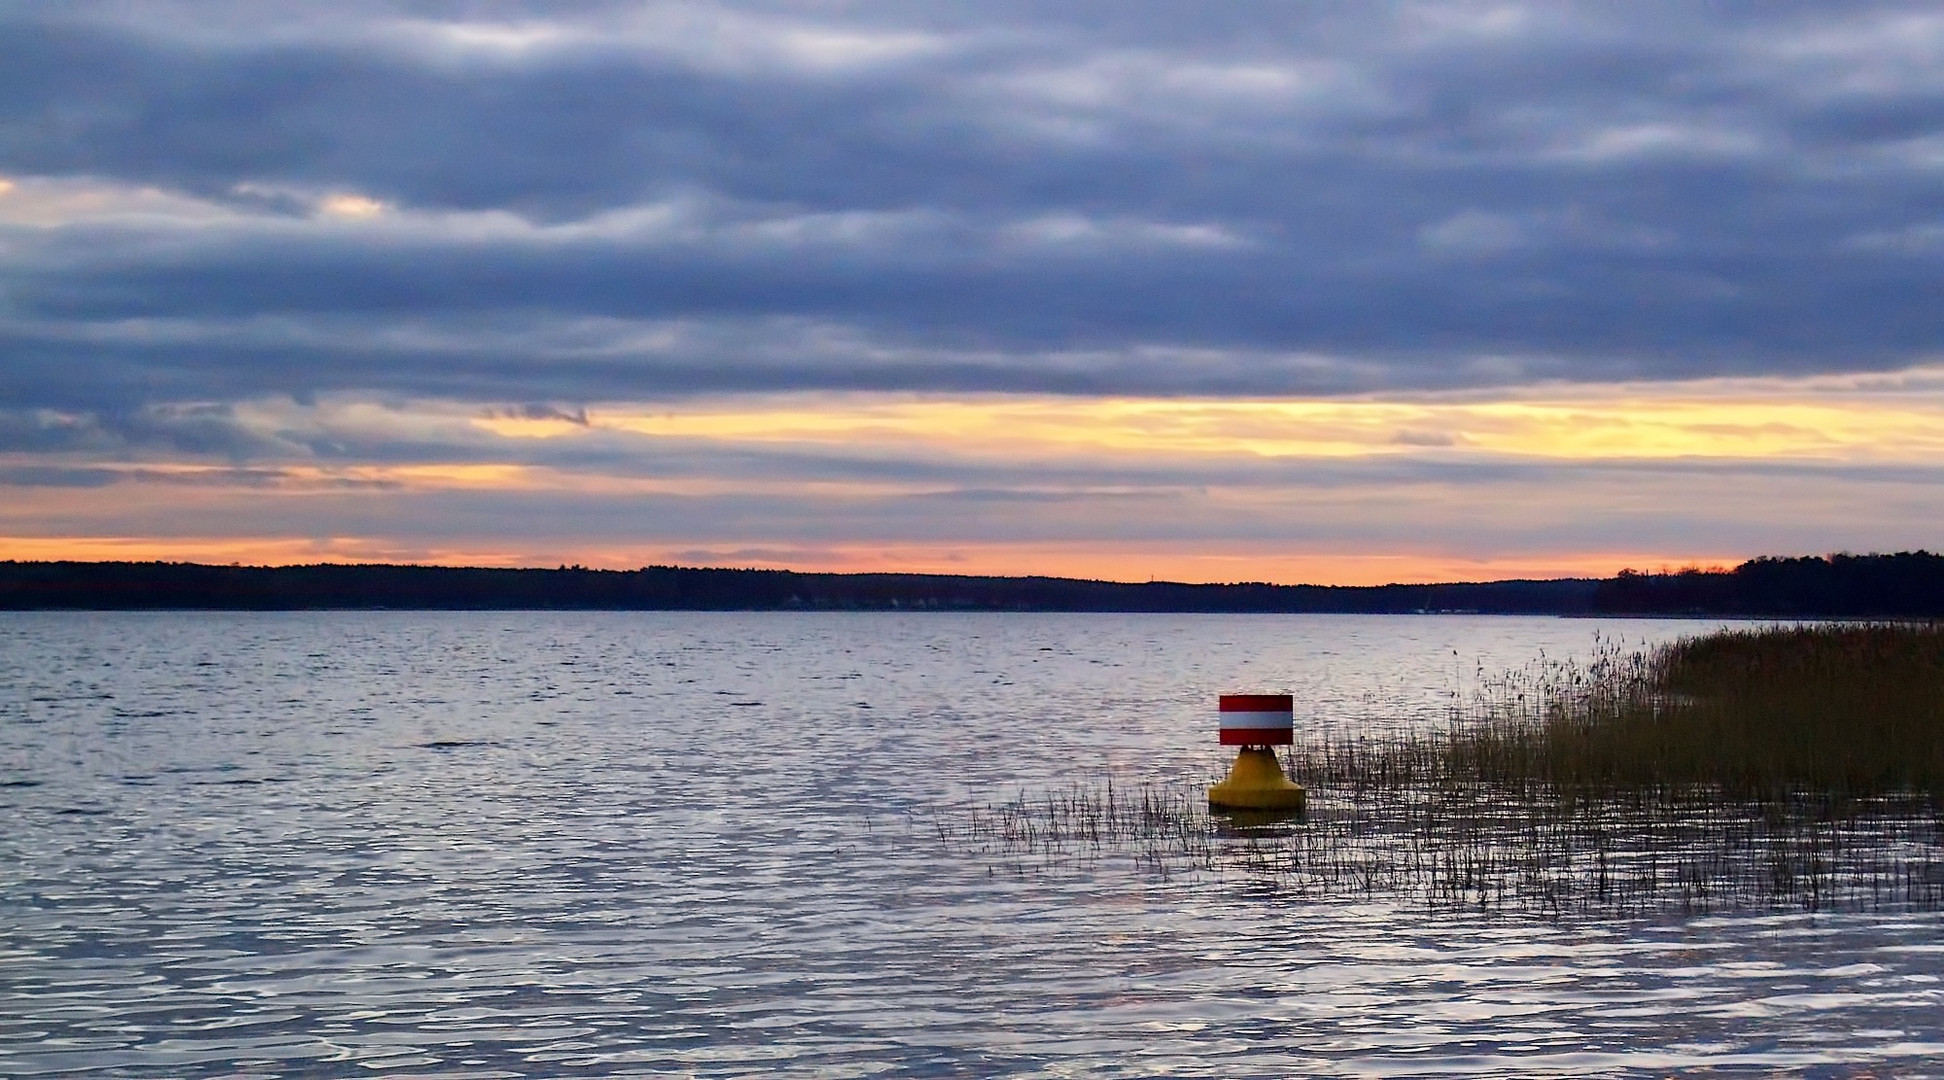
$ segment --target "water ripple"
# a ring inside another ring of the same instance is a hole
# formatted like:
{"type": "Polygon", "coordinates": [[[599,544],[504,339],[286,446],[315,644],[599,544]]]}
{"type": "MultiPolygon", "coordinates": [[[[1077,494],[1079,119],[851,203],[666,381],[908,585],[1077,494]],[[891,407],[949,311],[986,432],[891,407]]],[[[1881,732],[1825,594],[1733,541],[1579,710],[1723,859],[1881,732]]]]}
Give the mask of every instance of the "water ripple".
{"type": "Polygon", "coordinates": [[[1124,778],[1201,778],[1218,766],[1205,715],[1215,692],[1256,686],[1297,691],[1311,725],[1432,719],[1472,673],[1585,648],[1595,629],[1640,638],[1694,627],[1548,620],[1035,616],[324,613],[297,615],[10,615],[0,619],[0,775],[8,823],[0,847],[0,1075],[385,1075],[1224,1076],[1765,1072],[1944,1075],[1944,953],[1937,916],[1776,914],[1633,922],[1438,915],[1382,903],[1291,901],[1265,882],[1160,880],[1117,862],[1016,876],[945,850],[925,822],[928,809],[1046,786],[1076,769],[1124,778]]]}

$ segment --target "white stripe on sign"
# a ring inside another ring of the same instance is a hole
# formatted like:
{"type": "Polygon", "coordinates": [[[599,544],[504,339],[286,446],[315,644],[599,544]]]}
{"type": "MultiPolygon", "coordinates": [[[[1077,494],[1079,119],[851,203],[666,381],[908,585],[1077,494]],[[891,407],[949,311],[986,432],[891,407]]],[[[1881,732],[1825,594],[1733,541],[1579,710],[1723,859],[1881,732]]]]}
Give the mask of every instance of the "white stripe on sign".
{"type": "Polygon", "coordinates": [[[1258,712],[1222,711],[1220,715],[1220,727],[1226,729],[1288,728],[1293,726],[1293,712],[1258,712]]]}

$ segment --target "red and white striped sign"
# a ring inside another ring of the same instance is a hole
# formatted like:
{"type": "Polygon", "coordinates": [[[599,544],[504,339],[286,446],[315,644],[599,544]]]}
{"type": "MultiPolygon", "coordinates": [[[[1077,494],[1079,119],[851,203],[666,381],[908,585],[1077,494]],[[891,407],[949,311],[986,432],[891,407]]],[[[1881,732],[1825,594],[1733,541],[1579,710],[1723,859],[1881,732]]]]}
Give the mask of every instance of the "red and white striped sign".
{"type": "Polygon", "coordinates": [[[1219,741],[1221,745],[1262,746],[1291,744],[1293,740],[1293,695],[1276,695],[1239,694],[1219,696],[1219,741]]]}

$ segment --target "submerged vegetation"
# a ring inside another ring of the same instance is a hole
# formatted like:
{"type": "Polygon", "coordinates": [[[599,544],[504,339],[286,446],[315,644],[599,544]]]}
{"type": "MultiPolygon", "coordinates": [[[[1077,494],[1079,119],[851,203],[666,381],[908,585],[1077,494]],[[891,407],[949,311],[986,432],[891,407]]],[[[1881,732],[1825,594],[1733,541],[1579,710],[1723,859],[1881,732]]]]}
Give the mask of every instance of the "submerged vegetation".
{"type": "Polygon", "coordinates": [[[1311,790],[1310,812],[1301,820],[1250,820],[1208,812],[1200,790],[1187,784],[1126,789],[1081,786],[982,809],[938,827],[946,841],[983,852],[1010,870],[1119,853],[1160,874],[1242,874],[1298,896],[1384,896],[1433,906],[1523,910],[1546,914],[1797,908],[1944,907],[1944,628],[1930,623],[1780,627],[1716,633],[1633,654],[1607,643],[1586,663],[1546,661],[1490,682],[1439,730],[1376,737],[1336,736],[1293,746],[1289,771],[1311,790]]]}

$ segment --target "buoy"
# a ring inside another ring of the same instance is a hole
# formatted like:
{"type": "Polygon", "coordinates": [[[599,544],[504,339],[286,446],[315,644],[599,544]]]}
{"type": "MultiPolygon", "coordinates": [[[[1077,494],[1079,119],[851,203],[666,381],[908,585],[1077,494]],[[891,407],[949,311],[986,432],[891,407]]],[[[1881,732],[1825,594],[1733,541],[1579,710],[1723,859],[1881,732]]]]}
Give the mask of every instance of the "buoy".
{"type": "Polygon", "coordinates": [[[1226,780],[1211,787],[1207,796],[1212,809],[1286,811],[1302,811],[1306,805],[1306,789],[1288,779],[1274,753],[1273,746],[1293,744],[1293,695],[1238,694],[1219,697],[1219,744],[1241,747],[1226,780]]]}

